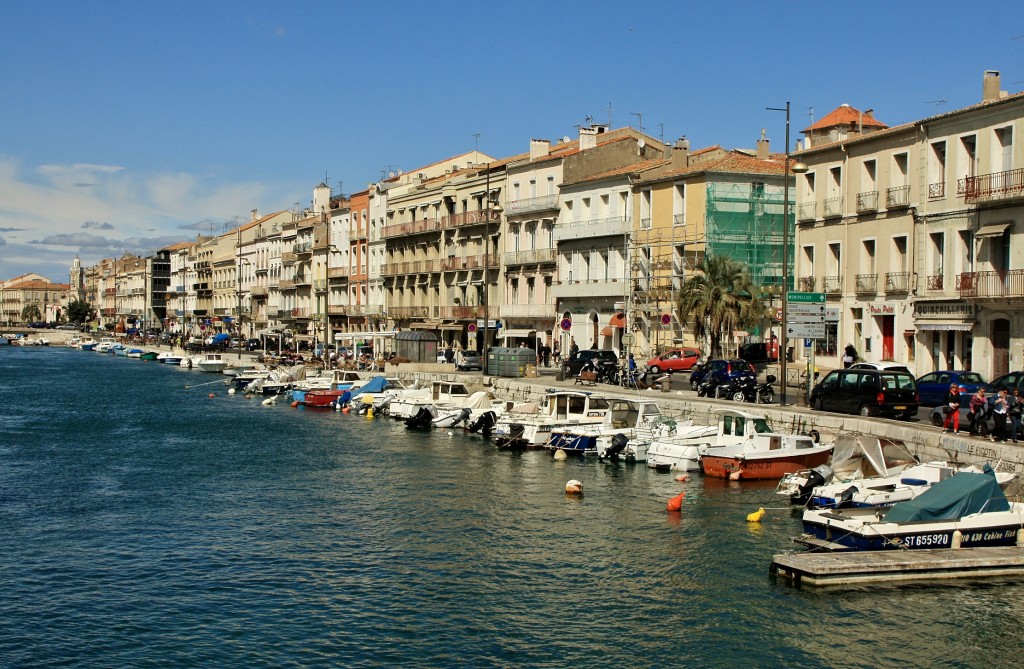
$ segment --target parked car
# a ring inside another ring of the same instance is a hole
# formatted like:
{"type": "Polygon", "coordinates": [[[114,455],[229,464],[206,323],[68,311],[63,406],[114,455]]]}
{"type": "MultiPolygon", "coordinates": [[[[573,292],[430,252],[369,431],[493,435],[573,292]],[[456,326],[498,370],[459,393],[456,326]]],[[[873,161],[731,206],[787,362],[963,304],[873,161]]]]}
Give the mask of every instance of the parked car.
{"type": "Polygon", "coordinates": [[[619,359],[615,352],[607,350],[588,349],[579,351],[576,357],[563,363],[563,372],[564,376],[574,376],[578,375],[580,371],[588,362],[592,362],[597,367],[603,368],[608,372],[612,372],[618,368],[619,363],[619,359]]]}
{"type": "Polygon", "coordinates": [[[62,330],[76,330],[79,328],[75,325],[70,323],[66,324],[62,324],[55,329],[62,330]]]}
{"type": "Polygon", "coordinates": [[[470,370],[478,370],[482,369],[482,356],[478,351],[472,350],[462,350],[460,355],[456,351],[456,369],[461,371],[470,370]]]}
{"type": "Polygon", "coordinates": [[[774,346],[769,343],[761,342],[740,345],[738,357],[751,363],[763,363],[774,362],[778,360],[778,347],[777,342],[774,346]]]}
{"type": "Polygon", "coordinates": [[[1017,371],[1008,373],[996,378],[990,383],[986,385],[986,391],[990,396],[995,394],[1000,388],[1005,387],[1012,393],[1013,389],[1018,389],[1024,392],[1024,371],[1017,371]]]}
{"type": "Polygon", "coordinates": [[[249,351],[257,350],[262,348],[262,344],[260,340],[256,338],[250,338],[244,342],[244,348],[249,351]]]}
{"type": "Polygon", "coordinates": [[[809,397],[810,406],[817,410],[859,414],[863,416],[875,416],[882,415],[906,418],[914,416],[918,410],[919,400],[915,379],[909,372],[860,368],[852,368],[832,371],[819,383],[812,388],[809,397]]]}
{"type": "Polygon", "coordinates": [[[975,372],[948,370],[942,370],[923,375],[916,380],[921,406],[936,406],[945,403],[946,397],[952,384],[957,384],[962,394],[974,394],[980,386],[987,385],[981,375],[975,372]]]}
{"type": "Polygon", "coordinates": [[[848,369],[858,369],[881,370],[911,373],[910,369],[905,365],[899,363],[889,362],[859,362],[854,364],[848,369]]]}
{"type": "Polygon", "coordinates": [[[690,377],[690,387],[695,390],[709,376],[720,384],[731,381],[740,376],[747,375],[756,375],[756,371],[749,362],[739,359],[712,359],[694,368],[690,377]]]}
{"type": "Polygon", "coordinates": [[[656,374],[663,371],[671,373],[691,370],[700,360],[701,353],[700,349],[689,347],[672,348],[649,360],[646,364],[649,371],[656,374]]]}

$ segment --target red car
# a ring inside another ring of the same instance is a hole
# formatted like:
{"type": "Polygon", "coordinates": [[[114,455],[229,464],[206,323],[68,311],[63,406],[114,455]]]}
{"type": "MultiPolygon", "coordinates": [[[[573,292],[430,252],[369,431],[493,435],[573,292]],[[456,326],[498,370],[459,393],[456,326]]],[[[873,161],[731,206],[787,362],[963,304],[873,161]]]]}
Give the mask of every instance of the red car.
{"type": "Polygon", "coordinates": [[[699,362],[701,353],[699,349],[691,347],[672,348],[647,362],[647,368],[653,373],[658,373],[662,371],[671,372],[686,371],[690,370],[699,362]]]}

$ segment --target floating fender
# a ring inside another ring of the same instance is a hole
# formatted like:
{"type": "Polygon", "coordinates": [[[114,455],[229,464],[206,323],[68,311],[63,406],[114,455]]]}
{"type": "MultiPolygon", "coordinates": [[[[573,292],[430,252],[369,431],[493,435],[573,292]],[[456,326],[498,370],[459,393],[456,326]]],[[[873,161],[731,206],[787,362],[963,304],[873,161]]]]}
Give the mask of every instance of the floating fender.
{"type": "Polygon", "coordinates": [[[951,549],[957,549],[961,548],[962,538],[962,532],[958,529],[953,531],[952,538],[952,542],[951,549]]]}
{"type": "Polygon", "coordinates": [[[297,408],[299,406],[299,402],[297,401],[293,401],[290,406],[293,408],[297,408]]]}
{"type": "Polygon", "coordinates": [[[565,493],[572,495],[583,495],[583,484],[578,480],[574,480],[567,481],[565,488],[565,493]]]}
{"type": "Polygon", "coordinates": [[[682,503],[685,497],[685,493],[681,493],[669,499],[666,506],[666,510],[670,512],[677,512],[681,511],[682,503]]]}
{"type": "Polygon", "coordinates": [[[820,443],[820,438],[821,440],[820,434],[817,430],[813,429],[808,432],[808,434],[814,443],[820,443]]]}
{"type": "Polygon", "coordinates": [[[348,406],[346,406],[342,408],[341,411],[343,414],[349,414],[351,410],[352,409],[348,406]]]}
{"type": "Polygon", "coordinates": [[[271,397],[271,398],[264,399],[261,403],[262,405],[267,406],[275,405],[276,403],[276,398],[271,397]]]}
{"type": "Polygon", "coordinates": [[[245,399],[248,400],[252,399],[253,395],[249,393],[246,393],[244,396],[245,399]]]}
{"type": "Polygon", "coordinates": [[[686,482],[688,479],[688,475],[685,473],[676,476],[674,480],[681,482],[686,482]]]}
{"type": "Polygon", "coordinates": [[[731,472],[728,477],[730,481],[737,481],[741,479],[741,470],[738,469],[731,472]]]}
{"type": "Polygon", "coordinates": [[[553,453],[554,460],[559,461],[563,461],[567,459],[567,453],[562,449],[558,449],[553,453]]]}
{"type": "Polygon", "coordinates": [[[747,522],[760,523],[766,512],[763,507],[750,514],[748,514],[746,518],[747,522]]]}

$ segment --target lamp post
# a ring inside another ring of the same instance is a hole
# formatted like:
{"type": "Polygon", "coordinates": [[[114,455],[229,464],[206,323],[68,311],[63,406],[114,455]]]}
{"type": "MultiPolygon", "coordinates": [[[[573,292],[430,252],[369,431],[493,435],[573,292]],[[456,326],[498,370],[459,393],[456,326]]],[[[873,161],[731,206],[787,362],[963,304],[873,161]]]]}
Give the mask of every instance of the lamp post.
{"type": "Polygon", "coordinates": [[[237,353],[238,359],[241,359],[242,347],[242,309],[241,305],[243,292],[241,288],[242,280],[242,265],[252,265],[248,260],[240,257],[236,272],[237,283],[236,296],[236,300],[235,329],[238,340],[238,349],[237,353]]]}
{"type": "Polygon", "coordinates": [[[790,212],[789,195],[789,184],[790,172],[803,173],[807,171],[806,165],[799,163],[791,168],[790,163],[790,102],[787,100],[785,108],[766,108],[767,110],[785,112],[786,116],[785,137],[784,194],[782,225],[783,229],[781,305],[780,369],[780,405],[787,405],[787,364],[788,348],[787,337],[788,317],[789,263],[789,216],[790,212]]]}

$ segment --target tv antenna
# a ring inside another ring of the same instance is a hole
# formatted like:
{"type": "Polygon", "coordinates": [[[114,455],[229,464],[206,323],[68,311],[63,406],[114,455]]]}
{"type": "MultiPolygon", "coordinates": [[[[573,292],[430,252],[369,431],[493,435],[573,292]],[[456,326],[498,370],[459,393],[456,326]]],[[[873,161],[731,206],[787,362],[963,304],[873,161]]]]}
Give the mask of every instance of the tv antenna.
{"type": "Polygon", "coordinates": [[[932,104],[936,105],[936,110],[947,102],[947,98],[940,98],[940,99],[928,101],[925,101],[925,104],[932,104]]]}
{"type": "Polygon", "coordinates": [[[612,104],[613,103],[609,102],[607,110],[608,112],[608,122],[609,130],[612,126],[612,113],[613,109],[612,104]]]}
{"type": "Polygon", "coordinates": [[[481,133],[472,133],[472,137],[473,135],[475,139],[475,151],[478,152],[479,150],[479,138],[481,135],[481,133]]]}
{"type": "Polygon", "coordinates": [[[638,117],[639,129],[640,133],[644,132],[644,127],[642,121],[642,113],[631,113],[631,115],[638,117]]]}

